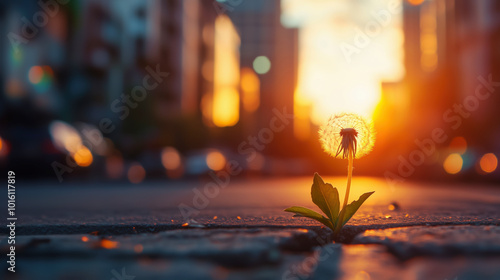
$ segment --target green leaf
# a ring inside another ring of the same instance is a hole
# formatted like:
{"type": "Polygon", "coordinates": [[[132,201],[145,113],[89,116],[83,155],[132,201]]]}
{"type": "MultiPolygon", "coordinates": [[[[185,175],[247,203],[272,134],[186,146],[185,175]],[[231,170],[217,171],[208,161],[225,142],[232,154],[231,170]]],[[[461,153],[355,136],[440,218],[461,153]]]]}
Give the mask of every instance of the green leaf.
{"type": "Polygon", "coordinates": [[[336,227],[338,231],[344,226],[357,211],[367,198],[371,196],[374,192],[373,190],[373,192],[369,192],[362,195],[361,195],[359,199],[354,201],[346,206],[343,210],[342,208],[341,214],[338,216],[342,216],[342,212],[346,212],[343,218],[343,222],[338,221],[336,227]]]}
{"type": "Polygon", "coordinates": [[[311,218],[316,220],[333,230],[333,225],[331,221],[325,217],[318,213],[314,211],[304,207],[295,206],[285,209],[284,211],[295,213],[301,216],[311,218]]]}
{"type": "Polygon", "coordinates": [[[340,205],[338,190],[328,183],[325,183],[318,173],[314,173],[314,179],[313,184],[311,190],[311,194],[312,200],[327,216],[331,221],[334,224],[338,218],[340,205]]]}

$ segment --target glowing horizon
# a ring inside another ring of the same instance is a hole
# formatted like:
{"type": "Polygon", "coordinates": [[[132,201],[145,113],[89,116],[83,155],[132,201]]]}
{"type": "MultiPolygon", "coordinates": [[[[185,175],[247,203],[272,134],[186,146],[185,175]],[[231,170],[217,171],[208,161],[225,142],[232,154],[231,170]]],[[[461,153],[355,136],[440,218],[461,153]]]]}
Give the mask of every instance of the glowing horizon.
{"type": "Polygon", "coordinates": [[[404,71],[402,62],[403,56],[402,9],[394,5],[401,1],[380,0],[358,4],[347,1],[322,1],[282,0],[282,25],[299,28],[299,59],[298,82],[294,99],[296,116],[300,121],[295,128],[297,137],[304,138],[306,132],[300,130],[309,129],[304,123],[304,115],[308,114],[311,123],[318,125],[325,121],[331,114],[341,112],[353,112],[371,118],[382,97],[381,86],[382,81],[396,81],[402,78],[404,71]]]}

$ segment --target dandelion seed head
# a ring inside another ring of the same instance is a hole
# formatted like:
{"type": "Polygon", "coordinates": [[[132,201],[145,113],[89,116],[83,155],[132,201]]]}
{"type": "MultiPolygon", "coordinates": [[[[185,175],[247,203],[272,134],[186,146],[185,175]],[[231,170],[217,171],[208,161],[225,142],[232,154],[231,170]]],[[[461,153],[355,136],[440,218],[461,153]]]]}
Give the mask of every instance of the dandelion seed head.
{"type": "Polygon", "coordinates": [[[372,124],[362,117],[356,114],[350,113],[342,113],[331,116],[325,124],[320,128],[319,133],[320,141],[325,152],[336,158],[346,158],[348,155],[350,145],[353,150],[355,158],[360,158],[368,154],[373,147],[375,139],[375,135],[372,124]]]}

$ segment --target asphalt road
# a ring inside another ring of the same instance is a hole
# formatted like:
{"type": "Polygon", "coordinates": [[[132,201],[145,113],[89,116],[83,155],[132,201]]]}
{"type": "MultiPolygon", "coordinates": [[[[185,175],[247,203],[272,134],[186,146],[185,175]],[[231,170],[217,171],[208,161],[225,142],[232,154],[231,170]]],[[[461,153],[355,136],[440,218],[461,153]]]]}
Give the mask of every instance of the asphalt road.
{"type": "MultiPolygon", "coordinates": [[[[319,211],[311,201],[310,190],[313,177],[301,178],[232,180],[223,188],[205,188],[212,180],[179,182],[166,181],[146,182],[136,185],[125,183],[75,183],[49,184],[42,182],[18,182],[16,192],[18,234],[63,233],[85,233],[91,230],[108,230],[112,233],[129,230],[136,225],[137,229],[158,230],[182,227],[186,222],[193,226],[224,227],[244,227],[321,226],[317,222],[303,218],[292,218],[292,213],[282,212],[284,208],[295,205],[308,207],[319,211]],[[181,212],[179,205],[183,205],[184,216],[181,212]]],[[[500,224],[500,186],[457,184],[450,185],[413,183],[405,182],[391,188],[383,178],[354,177],[350,200],[356,199],[364,192],[375,191],[348,224],[355,227],[370,228],[378,228],[411,225],[464,224],[500,224]],[[397,209],[389,210],[390,203],[396,203],[397,209]]],[[[326,177],[325,181],[329,182],[338,187],[342,200],[346,178],[326,177]]]]}

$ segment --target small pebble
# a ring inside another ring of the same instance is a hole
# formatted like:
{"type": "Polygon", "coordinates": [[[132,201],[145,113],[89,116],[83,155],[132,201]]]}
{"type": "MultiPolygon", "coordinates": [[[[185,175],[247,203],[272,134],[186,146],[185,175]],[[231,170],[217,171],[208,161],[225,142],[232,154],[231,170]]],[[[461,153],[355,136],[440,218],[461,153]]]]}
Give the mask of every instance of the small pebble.
{"type": "Polygon", "coordinates": [[[396,211],[400,210],[400,207],[398,203],[397,202],[393,202],[388,205],[388,210],[392,211],[396,211]]]}

